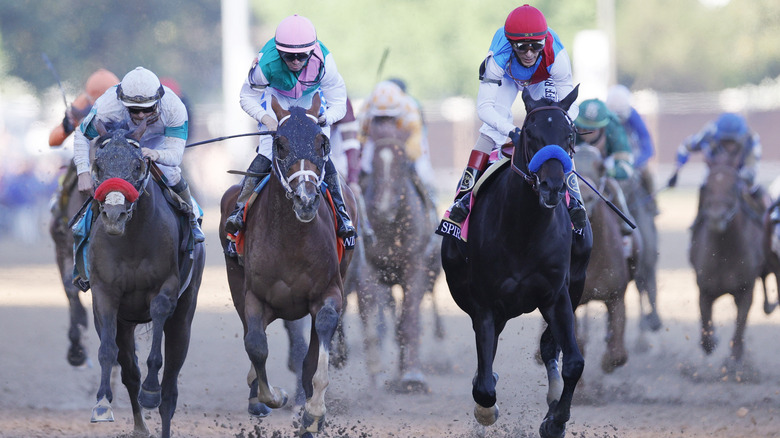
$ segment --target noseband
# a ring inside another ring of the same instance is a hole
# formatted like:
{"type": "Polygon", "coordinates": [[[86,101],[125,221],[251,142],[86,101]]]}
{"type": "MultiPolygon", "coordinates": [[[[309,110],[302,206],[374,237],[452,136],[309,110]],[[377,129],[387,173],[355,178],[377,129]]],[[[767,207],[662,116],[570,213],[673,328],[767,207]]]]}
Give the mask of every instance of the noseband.
{"type": "Polygon", "coordinates": [[[511,167],[513,171],[519,175],[531,186],[533,190],[538,192],[539,183],[539,178],[537,174],[528,170],[528,164],[532,159],[534,154],[530,148],[528,136],[528,126],[531,115],[540,111],[553,110],[559,111],[563,113],[571,129],[567,145],[560,145],[565,148],[571,158],[574,141],[574,125],[566,110],[557,106],[550,105],[534,108],[526,115],[521,132],[521,143],[519,146],[522,150],[521,152],[524,160],[523,166],[527,171],[523,171],[515,162],[518,155],[518,144],[515,148],[511,161],[511,167]]]}
{"type": "MultiPolygon", "coordinates": [[[[294,195],[294,191],[291,184],[296,180],[300,180],[300,184],[310,183],[315,185],[316,194],[321,195],[321,188],[325,175],[325,166],[323,166],[319,175],[315,172],[311,170],[305,169],[305,159],[299,160],[300,169],[296,171],[290,176],[285,178],[285,173],[281,167],[281,159],[274,157],[273,167],[275,172],[285,191],[285,194],[288,199],[292,199],[294,195]]],[[[290,116],[289,115],[282,118],[279,123],[279,127],[288,120],[290,116]]],[[[305,114],[316,123],[318,122],[317,118],[310,114],[305,114]]],[[[325,158],[326,162],[330,158],[326,156],[325,158]]],[[[279,131],[277,128],[277,136],[279,131]]]]}

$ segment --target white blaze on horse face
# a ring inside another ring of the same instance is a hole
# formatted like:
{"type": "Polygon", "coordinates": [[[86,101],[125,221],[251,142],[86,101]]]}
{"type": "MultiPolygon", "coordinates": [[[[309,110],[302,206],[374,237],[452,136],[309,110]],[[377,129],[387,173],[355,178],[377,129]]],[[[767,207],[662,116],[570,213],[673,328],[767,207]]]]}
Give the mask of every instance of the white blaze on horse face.
{"type": "Polygon", "coordinates": [[[113,191],[106,195],[105,204],[110,205],[124,205],[125,201],[125,197],[122,193],[117,191],[113,191]]]}
{"type": "MultiPolygon", "coordinates": [[[[384,148],[379,152],[379,156],[382,166],[383,175],[389,176],[391,171],[393,160],[393,151],[389,148],[384,148]]],[[[380,198],[377,204],[377,209],[381,212],[386,212],[390,210],[393,202],[391,190],[382,190],[380,198]]]]}

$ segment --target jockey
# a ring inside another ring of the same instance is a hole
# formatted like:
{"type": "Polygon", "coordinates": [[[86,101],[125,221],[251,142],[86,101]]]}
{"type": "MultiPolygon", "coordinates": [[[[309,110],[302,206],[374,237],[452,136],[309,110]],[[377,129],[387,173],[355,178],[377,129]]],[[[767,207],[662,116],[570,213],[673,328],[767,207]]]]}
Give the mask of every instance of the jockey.
{"type": "Polygon", "coordinates": [[[653,141],[642,118],[631,103],[631,93],[627,87],[619,84],[610,88],[605,102],[608,109],[617,115],[623,126],[634,154],[634,169],[639,172],[640,179],[645,190],[651,195],[655,192],[653,178],[647,165],[650,158],[654,156],[655,152],[653,141]]]}
{"type": "MultiPolygon", "coordinates": [[[[344,117],[347,111],[346,103],[347,97],[345,82],[338,71],[334,58],[327,48],[317,39],[315,27],[309,19],[296,14],[283,19],[277,27],[275,34],[260,50],[249,71],[248,76],[240,92],[240,103],[245,112],[256,120],[260,129],[276,130],[278,122],[271,106],[272,97],[276,98],[280,105],[286,109],[292,106],[310,107],[315,93],[319,93],[322,104],[319,117],[319,123],[325,135],[330,137],[330,126],[344,117]]],[[[325,167],[325,178],[336,208],[338,223],[338,235],[343,238],[355,236],[355,230],[343,200],[338,173],[331,159],[327,159],[325,167]]],[[[228,233],[235,234],[243,227],[243,208],[258,181],[258,177],[246,176],[242,182],[242,188],[237,200],[236,208],[226,220],[225,228],[228,233]]],[[[256,156],[247,171],[256,174],[269,173],[271,169],[272,143],[273,139],[269,136],[261,136],[256,156]]]]}
{"type": "MultiPolygon", "coordinates": [[[[624,128],[617,115],[609,111],[605,103],[598,99],[589,99],[582,102],[579,107],[580,111],[574,122],[578,130],[576,143],[586,142],[600,150],[604,158],[608,176],[620,182],[629,180],[634,174],[633,162],[634,162],[633,152],[624,128]]],[[[615,203],[622,212],[630,217],[630,213],[622,190],[616,197],[615,203]]],[[[621,230],[624,236],[629,236],[634,231],[625,221],[621,221],[621,230]]]]}
{"type": "Polygon", "coordinates": [[[413,183],[429,207],[433,206],[432,196],[430,187],[434,187],[434,178],[432,166],[430,160],[429,145],[422,117],[422,110],[418,102],[404,90],[404,83],[398,79],[394,79],[378,83],[365,103],[360,114],[360,135],[362,146],[362,170],[368,174],[372,173],[373,154],[375,145],[371,135],[372,124],[388,122],[393,126],[392,132],[387,134],[398,136],[405,149],[407,157],[414,163],[413,183]]]}
{"type": "MultiPolygon", "coordinates": [[[[101,68],[90,75],[85,84],[85,89],[66,110],[62,122],[50,131],[49,142],[49,147],[57,147],[61,146],[92,108],[95,102],[106,90],[120,82],[118,77],[110,71],[101,68]]],[[[77,177],[75,164],[70,160],[69,166],[58,187],[53,204],[53,212],[56,218],[63,214],[67,193],[75,182],[77,177]]],[[[70,219],[66,217],[65,222],[70,219]]]]}
{"type": "MultiPolygon", "coordinates": [[[[515,9],[509,14],[503,27],[498,29],[494,35],[487,57],[480,66],[479,75],[480,82],[477,100],[477,114],[484,123],[480,129],[480,135],[472,151],[466,168],[460,181],[455,203],[449,208],[449,220],[459,223],[465,219],[469,211],[470,194],[477,180],[487,166],[490,152],[505,143],[508,136],[514,141],[519,141],[521,129],[514,126],[511,108],[519,92],[527,88],[534,99],[549,98],[555,101],[560,101],[573,90],[571,63],[567,52],[557,34],[547,26],[546,18],[538,9],[526,4],[515,9]]],[[[567,182],[575,185],[568,187],[570,195],[577,201],[570,203],[569,210],[575,230],[580,230],[587,224],[587,217],[582,202],[576,178],[567,178],[567,182]]],[[[569,112],[572,119],[576,117],[577,108],[574,104],[569,112]]]]}
{"type": "MultiPolygon", "coordinates": [[[[137,67],[125,75],[119,84],[110,88],[98,98],[90,112],[75,131],[74,138],[74,159],[78,174],[78,188],[83,193],[94,194],[94,182],[90,173],[90,141],[99,135],[94,124],[95,120],[119,122],[129,119],[131,127],[139,125],[145,120],[147,127],[141,139],[143,156],[155,161],[166,178],[166,182],[185,202],[192,203],[193,199],[187,181],[182,178],[180,166],[183,156],[188,130],[188,116],[184,105],[174,92],[163,85],[154,73],[142,67],[137,67]]],[[[197,219],[196,208],[194,204],[190,219],[195,242],[203,242],[205,238],[197,219]]]]}
{"type": "Polygon", "coordinates": [[[758,134],[750,131],[744,118],[738,114],[726,112],[720,115],[716,121],[710,122],[699,132],[686,138],[679,147],[677,152],[675,172],[668,183],[670,188],[676,185],[678,172],[686,163],[691,152],[703,152],[708,159],[715,155],[724,142],[733,142],[740,146],[740,154],[738,166],[740,177],[747,183],[748,187],[754,188],[758,165],[761,157],[762,149],[758,134]]]}
{"type": "Polygon", "coordinates": [[[740,177],[748,188],[747,195],[757,213],[762,213],[771,203],[769,196],[755,180],[762,152],[762,148],[758,134],[750,130],[743,116],[735,113],[725,112],[720,115],[717,120],[710,122],[699,132],[686,138],[679,147],[677,152],[675,172],[668,182],[670,188],[676,186],[679,171],[687,161],[691,152],[702,152],[708,160],[730,146],[737,146],[736,164],[740,177]]]}

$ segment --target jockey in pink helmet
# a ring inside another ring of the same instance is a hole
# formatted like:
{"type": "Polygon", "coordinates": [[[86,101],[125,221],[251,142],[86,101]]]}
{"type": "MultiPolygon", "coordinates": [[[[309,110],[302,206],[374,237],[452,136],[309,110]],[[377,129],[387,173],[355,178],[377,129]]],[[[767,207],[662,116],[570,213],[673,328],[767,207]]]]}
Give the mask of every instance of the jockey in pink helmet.
{"type": "MultiPolygon", "coordinates": [[[[259,130],[276,130],[278,121],[271,107],[271,100],[274,96],[285,110],[292,106],[310,108],[314,94],[319,94],[322,105],[318,119],[324,134],[329,137],[331,125],[344,117],[347,111],[346,101],[347,95],[345,83],[337,68],[334,58],[327,48],[317,38],[315,27],[308,18],[298,15],[292,15],[282,20],[277,27],[274,38],[269,39],[260,50],[250,69],[240,94],[240,103],[245,112],[257,121],[259,130]]],[[[341,192],[339,176],[331,159],[325,164],[325,178],[338,214],[338,235],[345,238],[355,236],[355,229],[345,207],[341,192]]],[[[226,220],[225,228],[228,233],[235,234],[243,227],[243,208],[260,178],[247,176],[243,181],[235,210],[226,220]]],[[[262,174],[271,172],[272,136],[261,136],[256,156],[248,170],[251,174],[262,174]]]]}

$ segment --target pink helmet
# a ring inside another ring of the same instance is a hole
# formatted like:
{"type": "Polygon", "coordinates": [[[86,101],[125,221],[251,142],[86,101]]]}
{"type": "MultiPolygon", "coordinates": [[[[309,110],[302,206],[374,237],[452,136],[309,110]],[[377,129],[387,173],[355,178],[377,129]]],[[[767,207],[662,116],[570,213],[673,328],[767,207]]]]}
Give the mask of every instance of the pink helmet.
{"type": "Polygon", "coordinates": [[[317,41],[316,31],[314,26],[310,20],[302,16],[295,14],[282,20],[276,29],[275,40],[277,50],[281,52],[294,53],[302,53],[312,51],[317,41]]]}

